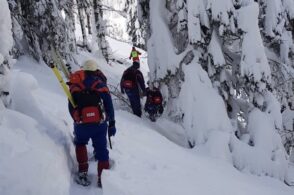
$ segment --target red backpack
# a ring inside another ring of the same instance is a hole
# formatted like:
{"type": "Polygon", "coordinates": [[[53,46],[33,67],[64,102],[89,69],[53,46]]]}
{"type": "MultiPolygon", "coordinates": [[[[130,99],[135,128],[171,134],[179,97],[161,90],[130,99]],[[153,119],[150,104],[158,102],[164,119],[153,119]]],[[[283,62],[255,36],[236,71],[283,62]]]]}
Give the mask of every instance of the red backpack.
{"type": "Polygon", "coordinates": [[[70,79],[69,85],[70,87],[70,91],[77,106],[73,114],[73,117],[76,123],[100,123],[104,121],[105,119],[105,115],[102,101],[97,88],[96,88],[98,84],[103,83],[101,82],[103,81],[94,79],[89,88],[85,84],[86,76],[85,71],[81,70],[71,74],[70,79]]]}
{"type": "Polygon", "coordinates": [[[153,96],[151,101],[152,103],[157,105],[162,104],[162,98],[159,96],[153,96]]]}
{"type": "Polygon", "coordinates": [[[131,89],[135,88],[137,84],[136,81],[136,75],[135,70],[131,69],[128,69],[124,72],[122,80],[122,84],[123,88],[127,89],[131,89]]]}
{"type": "Polygon", "coordinates": [[[161,93],[158,89],[156,89],[150,90],[148,87],[147,94],[147,102],[149,102],[151,104],[157,105],[161,105],[163,100],[161,93]]]}

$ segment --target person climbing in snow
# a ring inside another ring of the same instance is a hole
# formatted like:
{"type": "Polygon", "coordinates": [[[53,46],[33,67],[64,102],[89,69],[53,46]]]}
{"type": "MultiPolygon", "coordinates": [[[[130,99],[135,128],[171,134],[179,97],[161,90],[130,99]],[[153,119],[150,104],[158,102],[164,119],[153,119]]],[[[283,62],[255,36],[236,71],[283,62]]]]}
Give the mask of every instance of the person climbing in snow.
{"type": "Polygon", "coordinates": [[[95,152],[95,157],[98,161],[97,171],[98,173],[98,179],[97,183],[98,187],[102,187],[101,179],[102,171],[110,168],[109,159],[109,153],[107,149],[107,130],[109,136],[114,136],[116,132],[113,104],[109,90],[105,83],[105,79],[97,74],[98,66],[96,62],[92,60],[88,60],[83,65],[82,69],[72,74],[68,83],[73,99],[76,105],[75,109],[70,103],[69,106],[69,110],[74,122],[74,141],[76,154],[76,158],[78,163],[78,173],[75,179],[76,182],[81,185],[86,186],[90,185],[90,181],[87,174],[89,165],[88,166],[87,144],[91,138],[95,152]]]}
{"type": "Polygon", "coordinates": [[[133,113],[139,117],[141,117],[142,113],[141,104],[140,98],[146,94],[145,82],[144,79],[143,75],[140,70],[139,71],[140,66],[139,62],[134,61],[132,66],[125,70],[121,79],[120,85],[121,87],[121,91],[123,94],[126,93],[130,102],[133,113]]]}
{"type": "Polygon", "coordinates": [[[146,102],[144,108],[145,112],[147,112],[149,117],[152,122],[155,122],[158,117],[163,113],[163,104],[162,106],[163,99],[162,95],[159,89],[159,85],[158,82],[154,82],[152,83],[148,82],[149,87],[146,90],[146,95],[147,97],[146,102]]]}
{"type": "Polygon", "coordinates": [[[140,62],[140,58],[138,57],[142,54],[138,51],[137,51],[135,47],[133,45],[132,50],[130,54],[129,59],[132,59],[134,63],[136,60],[136,62],[140,62]]]}

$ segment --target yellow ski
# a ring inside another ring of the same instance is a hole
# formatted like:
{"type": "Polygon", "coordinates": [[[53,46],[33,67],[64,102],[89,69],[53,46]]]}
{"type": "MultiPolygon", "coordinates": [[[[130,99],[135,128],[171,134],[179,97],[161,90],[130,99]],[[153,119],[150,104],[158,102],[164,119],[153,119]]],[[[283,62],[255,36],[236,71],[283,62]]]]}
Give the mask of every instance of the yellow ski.
{"type": "Polygon", "coordinates": [[[63,79],[59,71],[53,63],[52,64],[51,62],[50,67],[54,73],[56,77],[60,83],[60,84],[62,87],[65,93],[73,107],[76,108],[76,105],[70,92],[67,85],[66,84],[63,79]]]}
{"type": "Polygon", "coordinates": [[[59,53],[60,52],[57,52],[55,48],[52,46],[51,45],[52,50],[51,48],[51,53],[54,60],[54,63],[58,63],[55,65],[59,66],[59,70],[60,68],[64,74],[64,75],[68,80],[70,76],[70,74],[67,68],[66,69],[66,65],[65,65],[63,60],[59,53]]]}

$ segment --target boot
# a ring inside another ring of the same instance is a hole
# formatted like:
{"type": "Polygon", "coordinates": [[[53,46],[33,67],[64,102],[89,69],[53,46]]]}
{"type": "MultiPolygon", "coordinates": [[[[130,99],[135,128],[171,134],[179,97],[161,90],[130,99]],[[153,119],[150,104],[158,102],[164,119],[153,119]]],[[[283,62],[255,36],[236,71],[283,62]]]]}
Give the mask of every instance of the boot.
{"type": "Polygon", "coordinates": [[[79,172],[75,180],[77,184],[84,186],[89,186],[91,183],[88,177],[87,172],[79,172]]]}
{"type": "Polygon", "coordinates": [[[98,179],[97,184],[98,188],[102,188],[102,186],[101,177],[98,177],[98,179]]]}
{"type": "Polygon", "coordinates": [[[108,169],[110,168],[108,159],[107,161],[99,161],[98,164],[98,179],[97,184],[99,188],[103,188],[102,187],[101,177],[103,169],[108,169]]]}
{"type": "Polygon", "coordinates": [[[87,171],[88,173],[88,161],[87,150],[86,145],[76,145],[75,152],[76,150],[76,156],[78,164],[79,168],[78,166],[79,171],[75,179],[76,182],[81,185],[86,186],[90,185],[91,183],[89,179],[88,178],[87,171]]]}

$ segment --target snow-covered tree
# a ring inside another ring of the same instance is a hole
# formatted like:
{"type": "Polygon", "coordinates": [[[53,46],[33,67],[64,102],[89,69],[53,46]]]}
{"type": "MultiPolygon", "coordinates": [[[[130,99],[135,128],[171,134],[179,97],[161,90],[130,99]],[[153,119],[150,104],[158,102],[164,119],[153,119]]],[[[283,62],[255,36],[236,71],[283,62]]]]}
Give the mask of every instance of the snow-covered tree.
{"type": "Polygon", "coordinates": [[[77,5],[78,15],[80,23],[83,40],[83,44],[82,47],[87,47],[88,43],[87,44],[88,39],[87,41],[87,36],[85,20],[86,17],[85,16],[84,9],[85,11],[85,4],[83,4],[87,1],[81,0],[77,0],[77,5]]]}
{"type": "Polygon", "coordinates": [[[110,51],[109,45],[106,39],[106,32],[105,21],[103,18],[102,1],[100,0],[94,0],[93,5],[94,9],[95,21],[97,37],[98,44],[103,56],[108,63],[110,59],[110,51]]]}
{"type": "Polygon", "coordinates": [[[78,17],[79,19],[82,36],[83,42],[82,40],[82,45],[80,45],[80,47],[85,48],[89,51],[91,51],[88,44],[89,38],[88,40],[88,35],[92,34],[91,24],[91,20],[92,6],[90,0],[75,0],[77,1],[77,5],[78,17]]]}
{"type": "MultiPolygon", "coordinates": [[[[70,34],[74,34],[72,33],[73,27],[69,27],[62,14],[62,11],[69,10],[68,5],[72,5],[72,0],[66,0],[58,1],[54,0],[50,1],[42,0],[38,1],[26,0],[9,0],[10,7],[13,17],[13,25],[18,32],[17,33],[14,31],[16,42],[20,43],[18,48],[24,53],[28,51],[35,59],[48,61],[51,57],[50,51],[53,47],[60,52],[62,56],[68,60],[72,60],[71,56],[75,49],[75,41],[70,34]]],[[[72,17],[72,14],[67,14],[68,17],[72,17]]]]}
{"type": "Polygon", "coordinates": [[[9,72],[12,62],[10,52],[11,51],[13,46],[12,29],[12,24],[11,17],[7,1],[1,1],[0,4],[0,30],[1,28],[0,35],[0,109],[2,110],[4,106],[9,106],[10,102],[9,91],[9,72]]]}
{"type": "Polygon", "coordinates": [[[125,4],[125,8],[128,15],[128,17],[127,30],[133,44],[134,45],[137,47],[141,48],[146,49],[146,46],[144,37],[143,33],[143,28],[141,28],[142,25],[140,24],[138,14],[138,4],[137,0],[126,0],[125,4]]]}
{"type": "MultiPolygon", "coordinates": [[[[293,80],[294,76],[293,67],[293,25],[294,9],[293,11],[294,2],[290,0],[278,0],[268,1],[260,0],[258,2],[260,6],[260,25],[264,41],[264,44],[267,49],[269,63],[272,71],[272,85],[276,92],[276,95],[282,105],[282,111],[287,110],[293,109],[291,105],[293,101],[293,80]]],[[[288,138],[293,136],[294,131],[292,126],[291,130],[286,119],[291,118],[291,112],[286,111],[283,115],[283,128],[280,129],[287,152],[290,150],[290,147],[294,147],[294,140],[288,138]],[[288,117],[286,113],[290,114],[288,117]]]]}
{"type": "MultiPolygon", "coordinates": [[[[271,69],[269,49],[265,38],[282,30],[271,30],[270,26],[265,27],[261,25],[273,20],[271,18],[265,19],[259,11],[266,10],[263,3],[270,1],[256,2],[252,0],[235,1],[229,0],[203,0],[199,1],[189,0],[168,0],[164,1],[150,0],[149,5],[150,11],[144,12],[149,16],[151,37],[148,41],[148,56],[151,80],[160,81],[162,90],[164,94],[166,103],[166,116],[182,125],[187,135],[188,145],[192,147],[204,146],[214,155],[224,158],[232,162],[234,166],[241,170],[248,170],[253,173],[269,175],[284,180],[287,161],[284,147],[278,131],[282,129],[282,116],[280,111],[281,107],[277,99],[277,90],[271,79],[275,73],[271,69]],[[259,28],[268,29],[263,33],[259,28]],[[254,156],[259,156],[258,164],[254,156]]],[[[281,61],[285,63],[290,55],[286,54],[292,46],[292,39],[287,31],[287,46],[283,46],[282,41],[278,44],[283,50],[279,49],[278,56],[283,56],[281,61]]],[[[284,26],[283,15],[277,14],[275,18],[281,17],[276,24],[284,26]]]]}
{"type": "Polygon", "coordinates": [[[64,3],[63,9],[65,13],[65,22],[68,29],[66,36],[68,36],[69,44],[69,51],[76,52],[76,47],[75,26],[75,18],[74,14],[75,10],[75,5],[74,0],[66,0],[64,3]]]}
{"type": "Polygon", "coordinates": [[[143,38],[144,42],[144,49],[148,48],[147,47],[147,40],[149,39],[150,35],[150,23],[149,19],[150,12],[150,8],[149,3],[150,5],[150,0],[137,0],[137,14],[140,27],[140,38],[143,38]]]}

